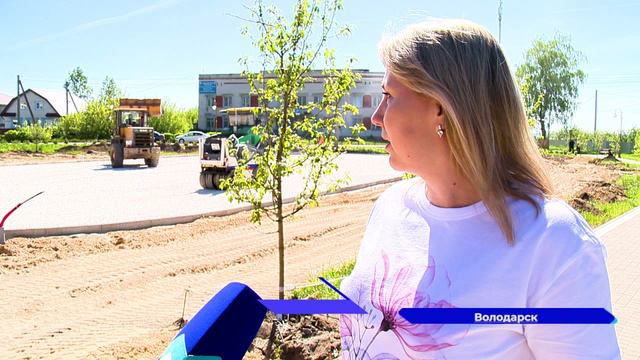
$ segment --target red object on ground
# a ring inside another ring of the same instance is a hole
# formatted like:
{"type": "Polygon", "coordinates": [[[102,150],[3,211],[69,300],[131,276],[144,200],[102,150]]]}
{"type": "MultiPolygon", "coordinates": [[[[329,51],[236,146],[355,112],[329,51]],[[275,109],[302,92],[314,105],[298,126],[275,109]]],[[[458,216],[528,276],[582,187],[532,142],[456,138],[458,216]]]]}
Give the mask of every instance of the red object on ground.
{"type": "Polygon", "coordinates": [[[24,201],[23,202],[18,204],[12,209],[7,213],[5,215],[0,223],[0,228],[3,227],[6,220],[11,214],[23,204],[39,195],[43,193],[45,191],[42,191],[24,201]]]}

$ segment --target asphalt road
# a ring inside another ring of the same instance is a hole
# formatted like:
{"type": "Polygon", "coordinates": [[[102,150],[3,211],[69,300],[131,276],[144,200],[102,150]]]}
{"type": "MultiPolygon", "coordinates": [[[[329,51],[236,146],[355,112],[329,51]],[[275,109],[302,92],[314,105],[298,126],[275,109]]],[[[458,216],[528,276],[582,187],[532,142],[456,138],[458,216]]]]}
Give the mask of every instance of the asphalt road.
{"type": "MultiPolygon", "coordinates": [[[[0,217],[18,203],[41,191],[45,192],[18,209],[6,222],[4,227],[8,234],[17,234],[23,230],[29,230],[32,235],[37,235],[36,229],[65,229],[76,228],[80,232],[90,226],[109,224],[123,224],[146,221],[153,219],[172,219],[227,210],[242,205],[229,203],[223,191],[201,189],[199,182],[199,164],[197,156],[182,157],[162,157],[158,168],[146,168],[142,160],[125,162],[125,168],[113,169],[107,161],[8,166],[0,166],[0,217]]],[[[345,154],[337,159],[340,169],[337,177],[349,176],[351,180],[347,186],[357,185],[389,179],[403,175],[389,168],[387,155],[345,154]]],[[[293,176],[285,181],[285,197],[292,196],[301,189],[300,176],[293,176]]],[[[53,231],[44,234],[57,233],[53,231]]]]}

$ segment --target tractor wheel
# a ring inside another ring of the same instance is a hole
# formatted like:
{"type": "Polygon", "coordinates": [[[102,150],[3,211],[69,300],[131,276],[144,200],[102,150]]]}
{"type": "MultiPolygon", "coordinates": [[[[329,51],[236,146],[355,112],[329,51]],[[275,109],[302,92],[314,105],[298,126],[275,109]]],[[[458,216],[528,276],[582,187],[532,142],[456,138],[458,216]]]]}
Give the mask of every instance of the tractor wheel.
{"type": "Polygon", "coordinates": [[[212,182],[213,180],[213,185],[215,189],[220,189],[219,184],[220,186],[220,182],[222,178],[223,177],[219,174],[214,174],[213,177],[212,182]]]}
{"type": "Polygon", "coordinates": [[[199,179],[201,187],[207,190],[206,181],[207,174],[201,172],[200,175],[199,179]]]}
{"type": "Polygon", "coordinates": [[[214,174],[208,173],[207,172],[205,180],[206,188],[209,189],[215,189],[215,187],[213,181],[214,174]]]}
{"type": "Polygon", "coordinates": [[[112,168],[119,168],[123,167],[124,153],[124,149],[122,144],[116,144],[112,144],[111,160],[112,168]]]}
{"type": "Polygon", "coordinates": [[[145,160],[145,164],[149,167],[157,167],[159,162],[159,157],[153,156],[155,157],[147,158],[145,160]]]}
{"type": "Polygon", "coordinates": [[[212,189],[211,183],[210,182],[210,178],[211,174],[206,172],[200,174],[200,182],[201,186],[205,189],[212,189]]]}

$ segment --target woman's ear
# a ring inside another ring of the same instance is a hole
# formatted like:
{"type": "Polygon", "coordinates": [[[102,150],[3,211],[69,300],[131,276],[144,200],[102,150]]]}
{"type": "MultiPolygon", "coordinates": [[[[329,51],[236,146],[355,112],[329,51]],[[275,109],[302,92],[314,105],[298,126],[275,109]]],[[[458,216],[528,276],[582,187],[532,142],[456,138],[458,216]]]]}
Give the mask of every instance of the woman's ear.
{"type": "Polygon", "coordinates": [[[439,109],[437,116],[442,116],[443,114],[443,109],[441,105],[438,105],[439,109]]]}

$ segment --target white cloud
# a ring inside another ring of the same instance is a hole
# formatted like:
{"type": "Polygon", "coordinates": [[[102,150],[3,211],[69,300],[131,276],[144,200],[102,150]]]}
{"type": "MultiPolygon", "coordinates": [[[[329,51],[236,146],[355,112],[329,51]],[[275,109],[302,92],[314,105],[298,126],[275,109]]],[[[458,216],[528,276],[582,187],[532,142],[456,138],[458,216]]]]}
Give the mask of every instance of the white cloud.
{"type": "Polygon", "coordinates": [[[160,9],[167,8],[175,5],[183,0],[161,0],[151,5],[134,10],[124,14],[91,21],[56,33],[46,35],[25,41],[9,47],[9,48],[14,49],[22,48],[28,46],[47,42],[92,29],[112,24],[121,22],[130,18],[156,11],[160,9]]]}

